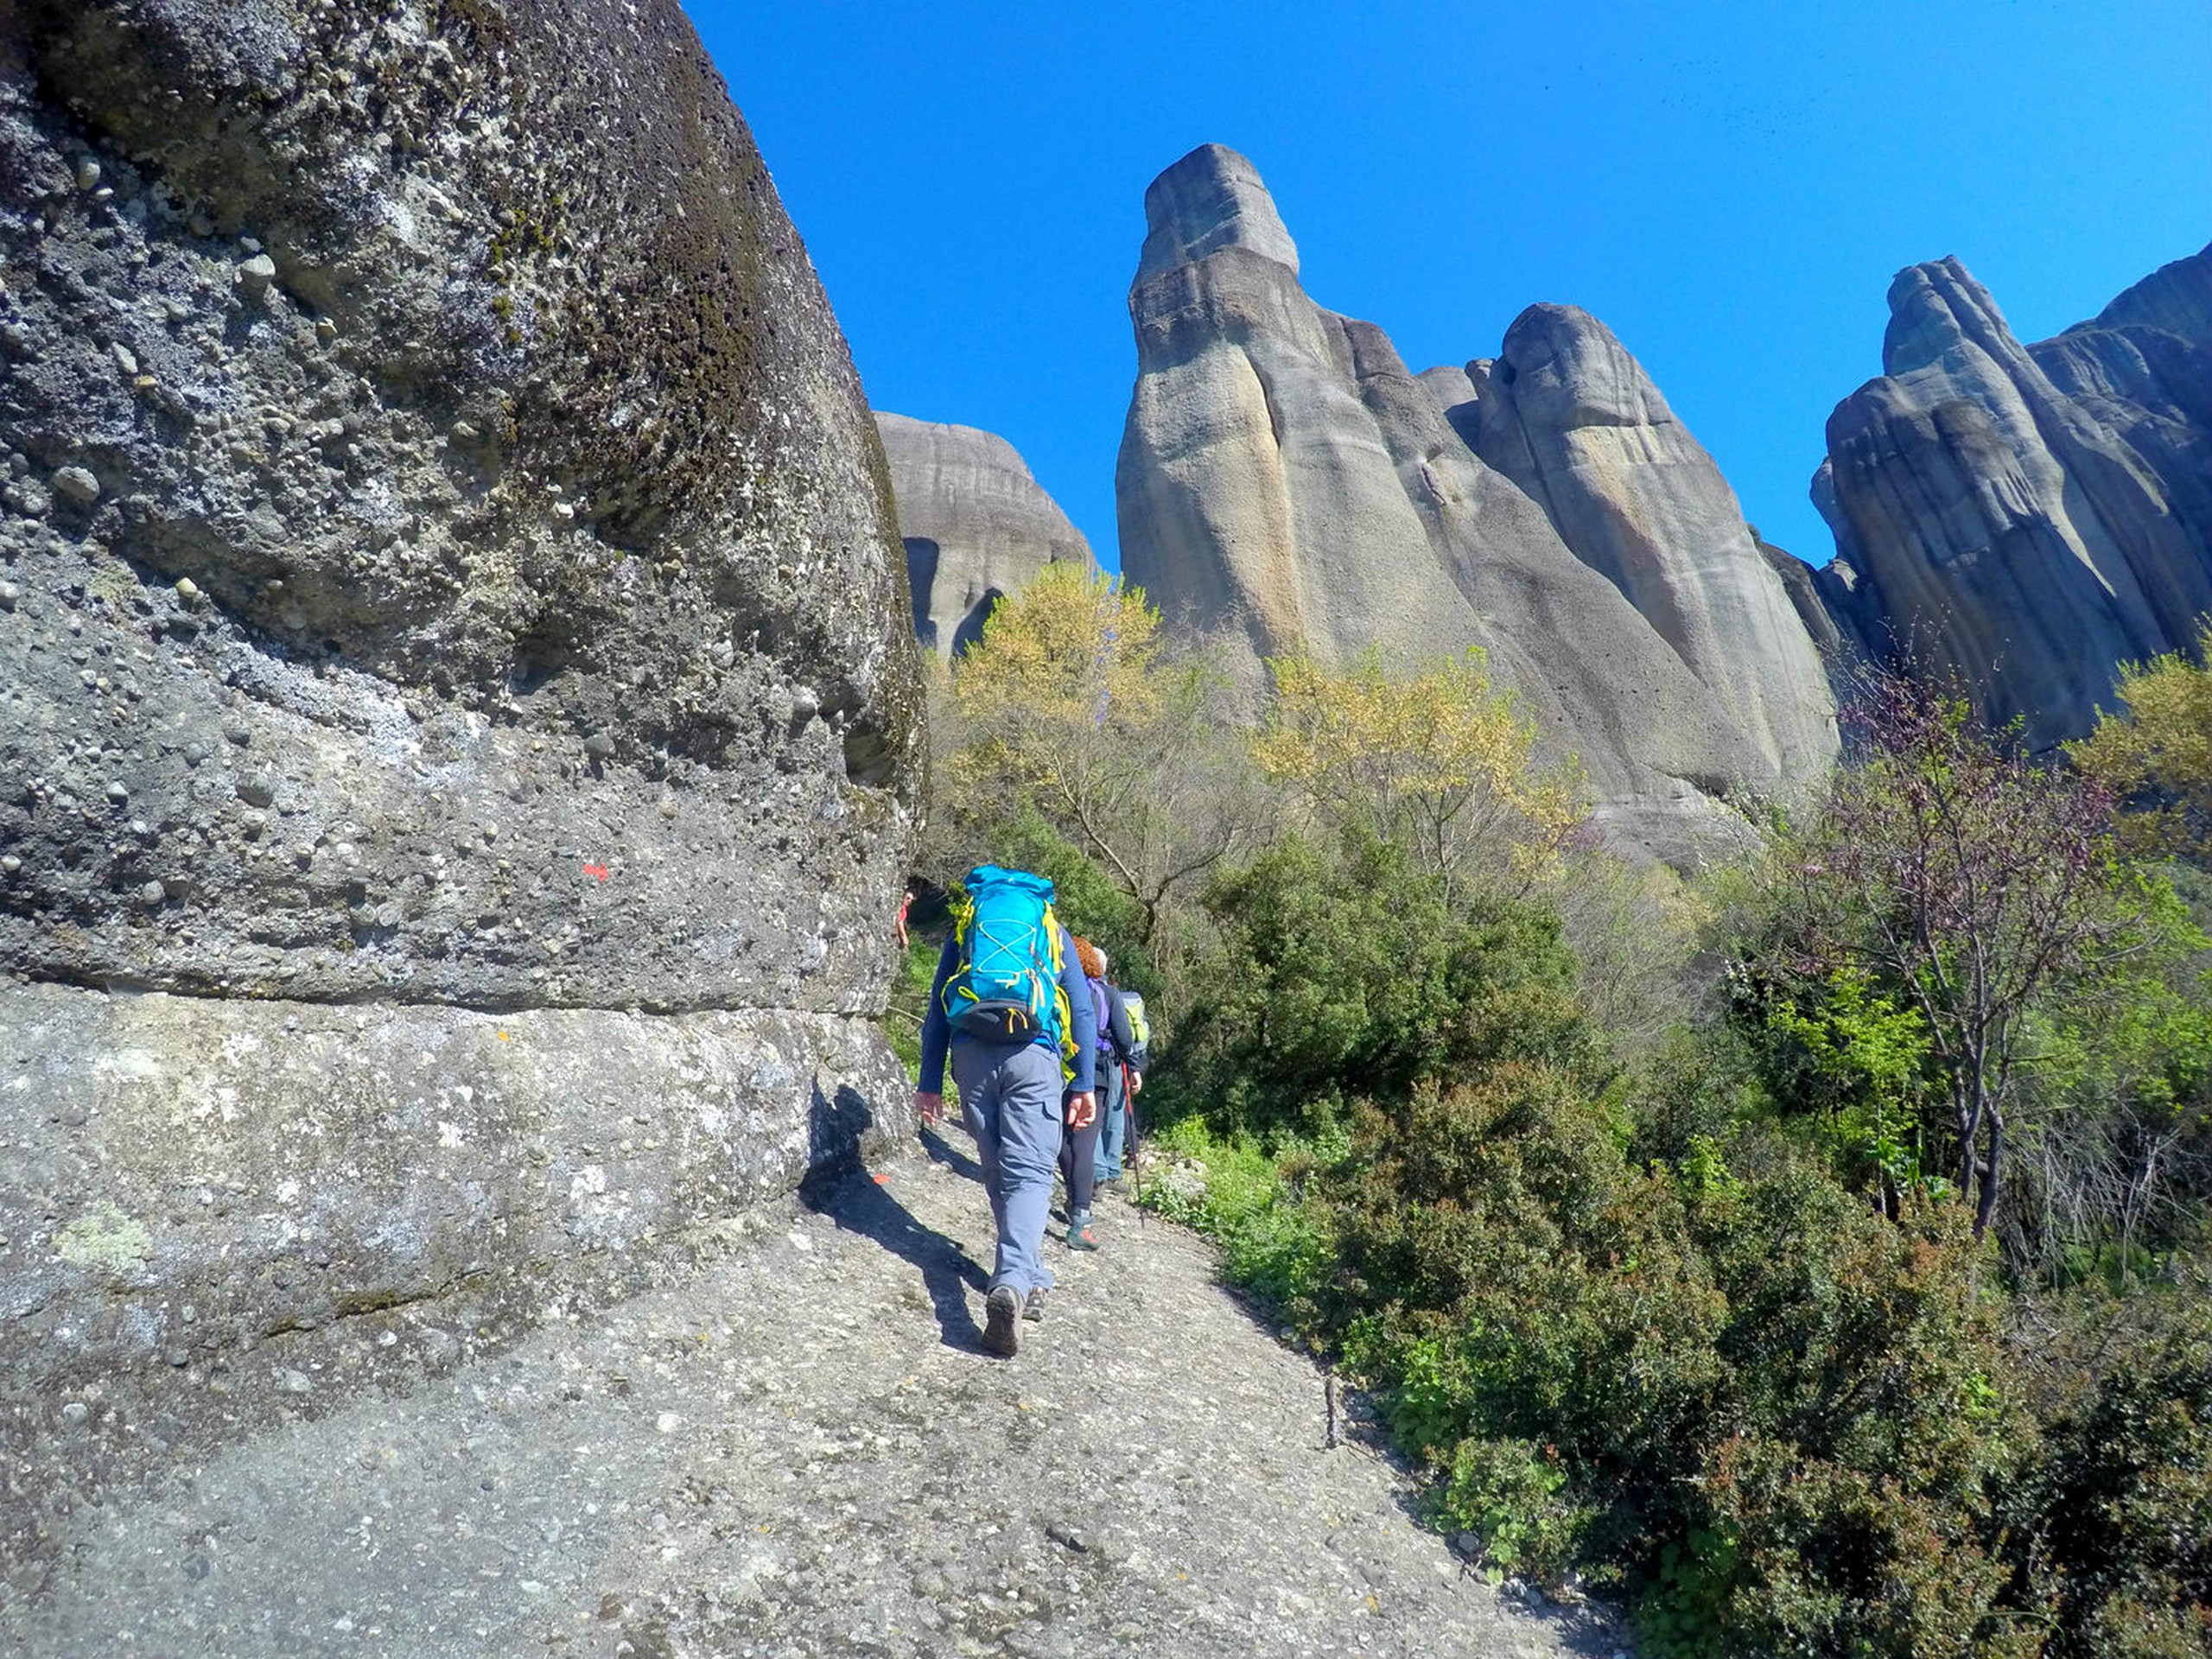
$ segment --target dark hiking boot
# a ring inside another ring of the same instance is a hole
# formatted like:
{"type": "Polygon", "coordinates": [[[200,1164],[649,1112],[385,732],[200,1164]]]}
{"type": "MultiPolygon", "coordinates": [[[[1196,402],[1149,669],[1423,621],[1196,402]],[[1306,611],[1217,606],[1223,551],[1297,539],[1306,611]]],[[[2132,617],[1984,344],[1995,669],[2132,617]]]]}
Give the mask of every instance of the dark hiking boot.
{"type": "Polygon", "coordinates": [[[1079,1213],[1071,1218],[1066,1240],[1069,1249],[1080,1251],[1092,1251],[1100,1247],[1094,1228],[1092,1217],[1087,1213],[1079,1213]]]}
{"type": "Polygon", "coordinates": [[[987,1319],[982,1344],[986,1351],[998,1357],[1014,1357],[1018,1349],[1018,1324],[1022,1313],[1021,1295],[1010,1286],[1002,1286],[992,1290],[987,1300],[987,1319]]]}
{"type": "Polygon", "coordinates": [[[1046,1300],[1042,1287],[1032,1287],[1028,1292],[1025,1300],[1022,1311],[1023,1319],[1031,1322],[1041,1322],[1045,1317],[1046,1300]]]}

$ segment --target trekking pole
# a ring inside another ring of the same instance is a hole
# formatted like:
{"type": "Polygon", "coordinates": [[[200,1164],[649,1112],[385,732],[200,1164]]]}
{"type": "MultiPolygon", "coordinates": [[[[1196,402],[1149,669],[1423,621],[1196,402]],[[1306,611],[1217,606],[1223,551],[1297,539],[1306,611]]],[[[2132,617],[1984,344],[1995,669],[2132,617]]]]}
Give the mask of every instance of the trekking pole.
{"type": "Polygon", "coordinates": [[[1135,1191],[1135,1200],[1139,1210],[1140,1229],[1143,1230],[1145,1223],[1141,1169],[1138,1158],[1139,1145],[1135,1091],[1128,1087],[1129,1066],[1123,1061],[1122,1067],[1124,1081],[1124,1106],[1128,1115],[1127,1158],[1130,1177],[1135,1191]]]}

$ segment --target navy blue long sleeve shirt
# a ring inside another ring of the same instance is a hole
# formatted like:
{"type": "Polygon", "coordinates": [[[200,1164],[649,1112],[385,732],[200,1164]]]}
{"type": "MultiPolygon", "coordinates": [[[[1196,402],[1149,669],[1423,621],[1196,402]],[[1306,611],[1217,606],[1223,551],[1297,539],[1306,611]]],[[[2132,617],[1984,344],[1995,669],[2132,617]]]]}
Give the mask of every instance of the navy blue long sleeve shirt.
{"type": "MultiPolygon", "coordinates": [[[[1071,934],[1060,929],[1061,965],[1059,984],[1070,1008],[1075,1052],[1071,1062],[1073,1075],[1067,1086],[1078,1093],[1093,1089],[1093,1063],[1096,1038],[1096,1015],[1071,934]]],[[[976,1040],[952,1030],[944,1010],[943,994],[945,982],[958,966],[959,953],[957,936],[948,938],[940,957],[921,1031],[920,1090],[926,1094],[942,1094],[950,1040],[976,1040]]],[[[1042,1033],[1034,1041],[1050,1047],[1052,1039],[1042,1033]]]]}

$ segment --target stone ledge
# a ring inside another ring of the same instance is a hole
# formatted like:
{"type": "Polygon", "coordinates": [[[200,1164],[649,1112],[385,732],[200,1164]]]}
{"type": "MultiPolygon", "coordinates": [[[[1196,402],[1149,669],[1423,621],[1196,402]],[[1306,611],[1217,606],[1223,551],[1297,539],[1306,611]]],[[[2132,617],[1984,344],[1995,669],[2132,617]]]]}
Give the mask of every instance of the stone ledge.
{"type": "Polygon", "coordinates": [[[912,1134],[909,1084],[873,1025],[853,1018],[772,1011],[663,1016],[584,1009],[487,1014],[449,1007],[222,1001],[33,985],[0,988],[0,1413],[7,1426],[0,1562],[35,1554],[45,1521],[134,1470],[380,1389],[402,1387],[652,1284],[714,1249],[747,1207],[791,1192],[810,1171],[874,1154],[912,1134]]]}

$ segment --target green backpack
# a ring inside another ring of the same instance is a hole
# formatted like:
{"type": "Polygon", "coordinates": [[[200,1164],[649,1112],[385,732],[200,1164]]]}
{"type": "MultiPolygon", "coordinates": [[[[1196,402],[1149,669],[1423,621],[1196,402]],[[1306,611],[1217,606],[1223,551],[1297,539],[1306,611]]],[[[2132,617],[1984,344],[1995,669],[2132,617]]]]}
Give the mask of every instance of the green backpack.
{"type": "Polygon", "coordinates": [[[1150,1031],[1142,997],[1135,992],[1122,990],[1120,994],[1136,1046],[1141,1049],[1147,1047],[1150,1040],[1150,1031]]]}

